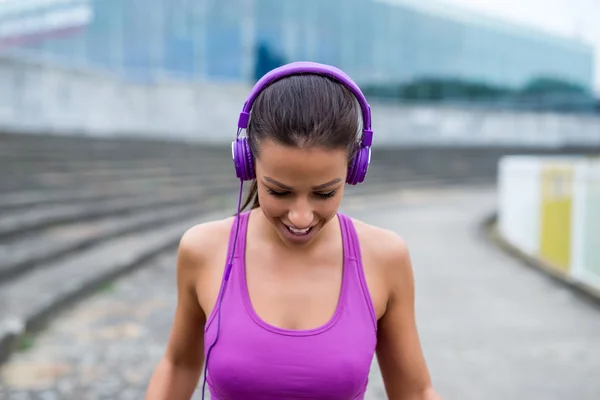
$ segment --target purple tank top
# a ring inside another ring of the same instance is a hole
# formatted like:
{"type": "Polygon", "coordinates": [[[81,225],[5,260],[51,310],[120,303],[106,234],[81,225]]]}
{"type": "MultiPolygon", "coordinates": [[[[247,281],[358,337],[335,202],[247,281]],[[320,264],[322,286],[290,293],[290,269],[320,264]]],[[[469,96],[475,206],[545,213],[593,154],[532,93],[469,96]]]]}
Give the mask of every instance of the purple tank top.
{"type": "MultiPolygon", "coordinates": [[[[343,277],[340,297],[337,308],[332,318],[322,326],[311,330],[288,330],[269,325],[256,314],[251,304],[246,283],[245,258],[245,241],[248,223],[249,211],[240,215],[240,230],[234,255],[231,274],[224,290],[222,284],[219,294],[222,298],[220,323],[218,339],[212,349],[208,360],[207,383],[213,400],[264,400],[309,399],[346,400],[363,399],[367,387],[368,377],[376,346],[377,323],[373,305],[367,288],[362,265],[359,243],[354,226],[347,216],[339,214],[344,250],[343,277]]],[[[217,306],[207,319],[205,330],[205,356],[217,333],[217,306]]],[[[231,253],[237,221],[234,221],[230,236],[228,257],[231,253]]]]}

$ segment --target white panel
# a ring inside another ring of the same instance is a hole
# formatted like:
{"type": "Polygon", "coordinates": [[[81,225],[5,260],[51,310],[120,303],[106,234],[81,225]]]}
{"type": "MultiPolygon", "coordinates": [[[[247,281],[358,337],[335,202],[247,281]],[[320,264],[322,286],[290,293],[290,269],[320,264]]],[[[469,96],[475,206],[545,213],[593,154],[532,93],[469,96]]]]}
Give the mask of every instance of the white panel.
{"type": "Polygon", "coordinates": [[[498,191],[499,200],[498,219],[498,226],[501,234],[512,244],[529,254],[536,254],[539,246],[540,204],[540,161],[537,157],[519,156],[510,156],[502,158],[499,164],[498,191]]]}
{"type": "Polygon", "coordinates": [[[583,255],[585,250],[585,229],[587,186],[589,179],[589,168],[588,164],[584,162],[580,162],[574,169],[574,176],[572,225],[571,230],[572,234],[571,241],[571,272],[574,277],[581,276],[584,270],[584,259],[583,255]]]}
{"type": "Polygon", "coordinates": [[[575,172],[574,214],[572,224],[572,230],[573,234],[571,259],[572,265],[572,273],[575,279],[600,292],[600,278],[597,272],[598,266],[592,264],[598,260],[600,239],[596,236],[598,231],[600,203],[595,203],[594,199],[598,198],[598,185],[600,185],[600,160],[586,159],[577,163],[575,172]]]}

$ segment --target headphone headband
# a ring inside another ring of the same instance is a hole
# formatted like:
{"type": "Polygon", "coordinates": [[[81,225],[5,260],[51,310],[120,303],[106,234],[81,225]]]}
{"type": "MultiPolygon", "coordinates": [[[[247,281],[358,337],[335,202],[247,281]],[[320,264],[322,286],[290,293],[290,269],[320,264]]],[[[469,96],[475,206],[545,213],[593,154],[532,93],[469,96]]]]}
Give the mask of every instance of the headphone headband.
{"type": "Polygon", "coordinates": [[[300,61],[287,64],[274,69],[263,76],[254,86],[243,107],[238,120],[238,134],[241,129],[246,129],[248,124],[251,109],[256,98],[267,86],[276,80],[288,76],[306,73],[315,74],[330,77],[341,83],[352,92],[361,107],[363,124],[362,145],[365,147],[371,147],[373,132],[371,128],[371,112],[370,107],[364,95],[358,86],[346,73],[335,67],[319,63],[304,61],[300,61]]]}
{"type": "Polygon", "coordinates": [[[237,177],[243,181],[255,179],[255,171],[254,158],[247,137],[240,137],[240,132],[248,126],[252,106],[259,93],[276,80],[288,76],[300,74],[315,74],[330,77],[342,84],[351,91],[361,107],[363,127],[360,143],[348,166],[347,183],[355,185],[364,181],[371,159],[371,147],[373,136],[370,107],[364,95],[355,83],[343,72],[337,68],[328,65],[305,61],[290,63],[272,70],[262,77],[254,86],[241,111],[238,121],[238,127],[236,139],[232,144],[232,155],[237,177]]]}

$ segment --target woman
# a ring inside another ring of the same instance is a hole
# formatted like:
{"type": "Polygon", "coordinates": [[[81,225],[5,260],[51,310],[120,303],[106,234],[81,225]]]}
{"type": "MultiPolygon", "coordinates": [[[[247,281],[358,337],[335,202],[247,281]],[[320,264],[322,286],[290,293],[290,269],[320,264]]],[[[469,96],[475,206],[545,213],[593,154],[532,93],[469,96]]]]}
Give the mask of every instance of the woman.
{"type": "Polygon", "coordinates": [[[241,181],[253,181],[249,195],[237,216],[194,226],[183,235],[179,246],[177,272],[178,302],[167,350],[152,376],[146,400],[189,400],[205,367],[205,378],[213,399],[245,400],[260,399],[362,399],[366,390],[370,366],[376,352],[389,400],[427,400],[440,399],[432,388],[415,325],[413,274],[407,246],[396,234],[350,218],[338,212],[346,183],[357,184],[364,180],[369,163],[371,138],[369,106],[356,85],[340,70],[321,64],[298,62],[271,71],[257,83],[240,116],[238,138],[233,144],[235,169],[241,181]],[[239,130],[247,128],[247,137],[239,138],[239,130]]]}

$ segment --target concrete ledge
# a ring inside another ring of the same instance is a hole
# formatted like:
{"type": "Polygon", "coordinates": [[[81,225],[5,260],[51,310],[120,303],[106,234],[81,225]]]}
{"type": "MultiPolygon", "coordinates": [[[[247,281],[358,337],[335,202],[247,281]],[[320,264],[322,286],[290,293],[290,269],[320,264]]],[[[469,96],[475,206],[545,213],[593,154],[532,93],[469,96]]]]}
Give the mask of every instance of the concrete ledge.
{"type": "MultiPolygon", "coordinates": [[[[64,67],[49,62],[0,55],[0,81],[7,82],[8,90],[0,90],[0,129],[27,134],[51,133],[103,137],[133,137],[208,143],[229,144],[235,133],[235,121],[251,87],[246,84],[217,82],[191,82],[164,79],[147,84],[124,81],[115,76],[94,71],[64,67]],[[231,133],[224,135],[221,127],[229,127],[231,133]]],[[[541,118],[536,112],[465,108],[454,105],[413,105],[372,104],[375,138],[373,145],[378,148],[394,145],[421,145],[426,146],[451,145],[466,146],[479,145],[500,146],[504,145],[558,147],[574,142],[589,146],[600,146],[600,118],[595,115],[575,115],[548,113],[541,118]]]]}
{"type": "Polygon", "coordinates": [[[199,213],[196,207],[171,207],[164,210],[151,210],[145,214],[137,215],[130,221],[124,218],[121,219],[96,235],[84,236],[62,243],[53,243],[45,247],[41,240],[33,240],[25,242],[35,249],[15,252],[17,257],[10,258],[5,262],[0,262],[0,282],[4,282],[29,272],[36,268],[83,250],[87,249],[104,241],[138,232],[142,232],[173,221],[191,218],[199,213]],[[124,220],[126,222],[120,225],[120,220],[124,220]]]}
{"type": "Polygon", "coordinates": [[[493,212],[488,215],[481,221],[479,226],[482,237],[490,244],[500,250],[516,259],[522,264],[532,268],[553,280],[553,281],[570,289],[578,295],[582,295],[587,299],[600,305],[600,291],[581,282],[575,280],[570,276],[559,271],[543,260],[528,254],[512,244],[504,238],[502,236],[497,228],[497,212],[493,212]]]}
{"type": "Polygon", "coordinates": [[[97,220],[111,216],[124,216],[131,215],[136,212],[145,211],[167,207],[183,206],[188,204],[192,204],[204,194],[217,195],[223,193],[227,193],[232,190],[233,185],[209,185],[207,190],[199,187],[194,187],[187,189],[181,188],[176,192],[169,192],[159,193],[153,196],[146,196],[142,194],[128,198],[111,198],[95,202],[91,202],[77,205],[66,205],[58,209],[52,207],[29,210],[14,213],[4,217],[0,215],[0,240],[10,239],[29,232],[62,224],[97,220]]]}

